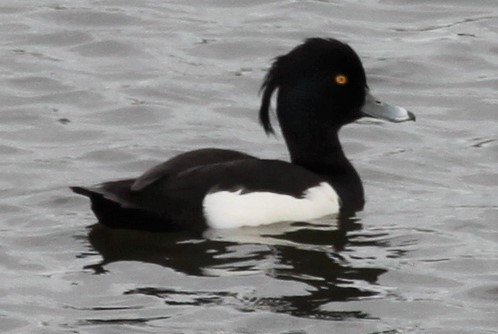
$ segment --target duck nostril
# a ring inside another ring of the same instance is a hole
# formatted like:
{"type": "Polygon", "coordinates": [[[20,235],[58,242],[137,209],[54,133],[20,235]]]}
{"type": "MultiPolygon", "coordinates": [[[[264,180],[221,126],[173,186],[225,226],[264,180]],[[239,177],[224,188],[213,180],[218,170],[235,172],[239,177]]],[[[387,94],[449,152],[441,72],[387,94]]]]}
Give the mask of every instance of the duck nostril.
{"type": "Polygon", "coordinates": [[[382,103],[381,101],[377,100],[375,100],[375,103],[379,105],[383,104],[382,103]]]}

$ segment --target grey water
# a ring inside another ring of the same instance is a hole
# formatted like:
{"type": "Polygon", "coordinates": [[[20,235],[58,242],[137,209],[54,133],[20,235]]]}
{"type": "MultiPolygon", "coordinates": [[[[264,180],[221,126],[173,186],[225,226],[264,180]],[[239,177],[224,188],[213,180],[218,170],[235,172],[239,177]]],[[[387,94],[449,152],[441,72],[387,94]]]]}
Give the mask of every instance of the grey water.
{"type": "Polygon", "coordinates": [[[498,8],[496,1],[316,0],[233,1],[219,0],[79,0],[41,0],[37,2],[5,0],[0,3],[0,327],[1,333],[270,333],[293,334],[332,333],[452,333],[498,333],[498,8]],[[364,181],[368,204],[355,218],[318,224],[279,224],[266,228],[208,232],[203,236],[112,231],[97,225],[86,199],[70,193],[68,186],[137,175],[147,168],[178,153],[200,147],[234,148],[264,157],[288,159],[282,137],[266,137],[257,122],[258,88],[272,58],[287,51],[308,36],[335,37],[351,44],[362,57],[373,92],[382,99],[405,107],[417,114],[417,123],[396,124],[364,119],[341,130],[343,145],[364,181]]]}

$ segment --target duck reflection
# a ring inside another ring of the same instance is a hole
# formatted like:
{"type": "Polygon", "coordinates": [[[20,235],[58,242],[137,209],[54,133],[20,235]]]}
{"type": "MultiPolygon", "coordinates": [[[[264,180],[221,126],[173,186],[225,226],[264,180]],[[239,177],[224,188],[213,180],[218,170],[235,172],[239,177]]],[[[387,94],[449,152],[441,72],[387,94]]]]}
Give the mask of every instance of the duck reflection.
{"type": "Polygon", "coordinates": [[[136,261],[157,264],[191,276],[244,276],[258,274],[273,279],[306,285],[305,292],[293,295],[273,293],[267,297],[259,293],[255,300],[225,291],[183,291],[166,288],[148,287],[131,290],[126,293],[153,295],[164,299],[167,304],[201,305],[222,304],[225,299],[238,300],[236,308],[246,311],[261,309],[298,316],[327,319],[366,318],[371,316],[360,311],[334,312],[322,310],[323,306],[332,302],[342,302],[375,296],[379,293],[376,282],[385,269],[359,265],[353,259],[354,250],[366,246],[382,246],[382,237],[362,234],[360,222],[355,217],[343,215],[326,221],[310,223],[276,224],[263,228],[211,231],[205,232],[203,236],[194,235],[190,232],[163,234],[110,229],[98,223],[90,228],[88,239],[92,247],[102,255],[102,262],[85,267],[97,274],[106,272],[105,265],[119,261],[136,261]],[[175,299],[170,296],[182,296],[175,299]]]}

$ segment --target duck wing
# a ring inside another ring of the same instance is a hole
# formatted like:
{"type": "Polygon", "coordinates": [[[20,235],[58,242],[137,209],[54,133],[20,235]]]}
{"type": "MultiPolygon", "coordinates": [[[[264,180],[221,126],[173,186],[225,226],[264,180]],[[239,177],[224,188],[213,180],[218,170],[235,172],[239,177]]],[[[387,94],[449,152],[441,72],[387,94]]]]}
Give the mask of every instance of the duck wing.
{"type": "Polygon", "coordinates": [[[181,172],[191,168],[217,163],[245,159],[256,159],[256,158],[247,154],[238,151],[221,149],[207,148],[186,152],[172,158],[150,169],[135,180],[131,186],[131,190],[136,191],[142,190],[151,184],[163,178],[171,177],[181,172]]]}

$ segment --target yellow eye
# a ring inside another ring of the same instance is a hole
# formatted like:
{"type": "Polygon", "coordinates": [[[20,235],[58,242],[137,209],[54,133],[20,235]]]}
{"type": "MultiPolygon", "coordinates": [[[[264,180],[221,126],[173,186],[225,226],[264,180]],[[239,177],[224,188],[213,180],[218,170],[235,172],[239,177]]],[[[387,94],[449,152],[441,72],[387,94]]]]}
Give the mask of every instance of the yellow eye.
{"type": "Polygon", "coordinates": [[[340,74],[338,75],[336,75],[335,80],[336,83],[340,85],[344,85],[348,83],[348,80],[347,76],[340,74]]]}

